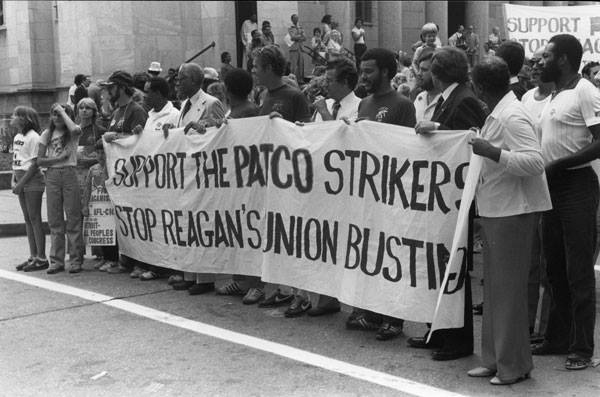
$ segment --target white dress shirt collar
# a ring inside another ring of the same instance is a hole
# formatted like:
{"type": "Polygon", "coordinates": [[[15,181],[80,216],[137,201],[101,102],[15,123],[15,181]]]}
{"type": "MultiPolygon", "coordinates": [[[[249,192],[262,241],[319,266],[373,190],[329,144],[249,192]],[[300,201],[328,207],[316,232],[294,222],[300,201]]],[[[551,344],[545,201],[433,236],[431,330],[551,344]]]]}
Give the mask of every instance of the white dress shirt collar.
{"type": "Polygon", "coordinates": [[[458,87],[459,84],[455,82],[456,83],[453,83],[445,89],[442,93],[442,97],[444,101],[446,101],[456,87],[458,87]]]}

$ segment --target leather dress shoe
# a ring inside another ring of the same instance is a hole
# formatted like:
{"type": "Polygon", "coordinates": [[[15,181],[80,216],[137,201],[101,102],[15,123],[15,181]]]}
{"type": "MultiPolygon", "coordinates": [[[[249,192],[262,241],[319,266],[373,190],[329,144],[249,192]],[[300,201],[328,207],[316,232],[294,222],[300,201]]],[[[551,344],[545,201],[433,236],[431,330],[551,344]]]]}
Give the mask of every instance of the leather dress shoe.
{"type": "Polygon", "coordinates": [[[204,294],[209,292],[214,291],[215,288],[214,283],[210,282],[211,283],[197,283],[192,286],[188,289],[188,293],[191,295],[197,295],[204,294]]]}
{"type": "Polygon", "coordinates": [[[177,282],[172,284],[172,288],[175,290],[186,290],[188,289],[196,283],[193,281],[187,281],[183,280],[185,281],[177,282]]]}
{"type": "Polygon", "coordinates": [[[437,349],[441,348],[441,344],[437,344],[435,341],[435,338],[432,337],[432,340],[428,343],[426,342],[427,338],[427,335],[423,337],[414,337],[408,338],[407,342],[408,346],[415,348],[430,349],[437,349]]]}
{"type": "Polygon", "coordinates": [[[473,369],[472,369],[467,372],[467,375],[471,377],[490,377],[495,376],[496,372],[496,370],[491,369],[484,367],[478,367],[473,369]]]}
{"type": "Polygon", "coordinates": [[[339,312],[341,310],[340,306],[334,307],[319,307],[317,306],[307,311],[307,315],[313,317],[321,316],[329,314],[333,314],[339,312]]]}
{"type": "Polygon", "coordinates": [[[446,350],[442,349],[443,350],[437,350],[432,352],[432,359],[438,361],[446,361],[453,360],[469,356],[473,354],[473,351],[450,350],[446,350]]]}
{"type": "Polygon", "coordinates": [[[568,348],[566,347],[563,348],[554,346],[545,340],[543,343],[537,345],[533,345],[531,351],[532,355],[560,355],[568,353],[568,348]]]}

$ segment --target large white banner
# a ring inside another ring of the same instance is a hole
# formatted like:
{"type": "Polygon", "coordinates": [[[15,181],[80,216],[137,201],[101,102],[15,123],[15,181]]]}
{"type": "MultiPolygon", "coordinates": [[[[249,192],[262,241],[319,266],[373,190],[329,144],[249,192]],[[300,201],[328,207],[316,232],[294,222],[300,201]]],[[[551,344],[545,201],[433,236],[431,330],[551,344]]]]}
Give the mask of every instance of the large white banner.
{"type": "Polygon", "coordinates": [[[565,33],[573,35],[579,39],[583,47],[583,62],[594,61],[600,61],[600,5],[575,6],[541,7],[504,4],[504,16],[508,38],[520,42],[524,47],[526,56],[531,57],[536,50],[546,45],[552,36],[565,33]]]}
{"type": "MultiPolygon", "coordinates": [[[[336,297],[347,304],[414,321],[431,322],[450,254],[471,151],[468,145],[469,132],[449,132],[420,136],[412,129],[367,121],[347,125],[340,121],[309,124],[301,127],[278,118],[260,117],[230,121],[218,130],[213,128],[204,135],[184,135],[182,130],[172,130],[167,140],[148,131],[105,146],[109,171],[108,190],[115,207],[120,252],[145,262],[186,271],[240,274],[260,276],[264,281],[296,287],[336,297]]],[[[464,297],[466,231],[455,238],[454,264],[450,266],[443,298],[443,313],[438,313],[436,327],[441,328],[461,326],[464,297]]]]}

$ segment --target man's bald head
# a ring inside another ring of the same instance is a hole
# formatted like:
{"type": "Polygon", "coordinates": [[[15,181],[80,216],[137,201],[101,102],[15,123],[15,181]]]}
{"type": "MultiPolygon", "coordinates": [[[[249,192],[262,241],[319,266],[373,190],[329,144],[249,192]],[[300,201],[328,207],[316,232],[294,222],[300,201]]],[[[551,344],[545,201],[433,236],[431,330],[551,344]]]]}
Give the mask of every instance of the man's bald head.
{"type": "Polygon", "coordinates": [[[180,97],[185,98],[192,97],[202,86],[204,75],[203,69],[197,63],[184,63],[179,68],[177,89],[180,97]]]}

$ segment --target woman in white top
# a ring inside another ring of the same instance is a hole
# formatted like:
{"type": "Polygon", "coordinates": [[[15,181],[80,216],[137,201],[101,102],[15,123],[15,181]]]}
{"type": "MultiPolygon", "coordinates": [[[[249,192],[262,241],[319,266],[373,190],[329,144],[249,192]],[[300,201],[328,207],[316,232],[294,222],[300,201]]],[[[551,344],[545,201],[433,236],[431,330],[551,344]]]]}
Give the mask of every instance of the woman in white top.
{"type": "Polygon", "coordinates": [[[540,213],[552,208],[544,170],[544,163],[539,142],[534,129],[534,123],[523,105],[509,89],[510,75],[506,63],[498,57],[490,57],[474,67],[472,74],[475,91],[491,110],[481,131],[481,137],[472,139],[473,153],[484,157],[482,169],[476,195],[476,202],[481,221],[483,239],[484,287],[484,303],[482,333],[482,366],[469,371],[467,375],[475,377],[493,377],[490,382],[495,385],[509,385],[528,378],[533,366],[529,340],[528,317],[528,277],[532,254],[533,237],[537,227],[540,213]]]}
{"type": "Polygon", "coordinates": [[[42,198],[45,187],[43,177],[36,163],[40,138],[38,133],[40,129],[39,117],[36,111],[30,107],[18,106],[14,111],[9,125],[17,132],[13,140],[13,158],[12,167],[13,171],[12,190],[18,197],[25,221],[30,253],[28,260],[16,266],[17,271],[31,271],[47,269],[49,265],[45,252],[45,236],[42,226],[41,210],[42,198]]]}
{"type": "Polygon", "coordinates": [[[354,52],[357,70],[360,70],[360,61],[367,48],[365,40],[365,32],[363,27],[363,23],[362,19],[358,18],[355,20],[355,24],[351,32],[354,43],[354,52]]]}

